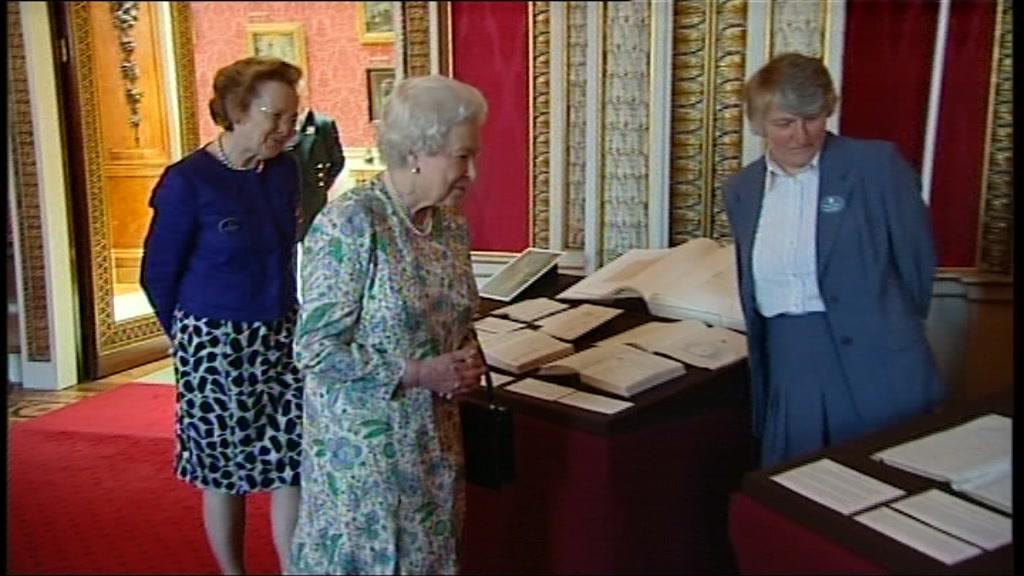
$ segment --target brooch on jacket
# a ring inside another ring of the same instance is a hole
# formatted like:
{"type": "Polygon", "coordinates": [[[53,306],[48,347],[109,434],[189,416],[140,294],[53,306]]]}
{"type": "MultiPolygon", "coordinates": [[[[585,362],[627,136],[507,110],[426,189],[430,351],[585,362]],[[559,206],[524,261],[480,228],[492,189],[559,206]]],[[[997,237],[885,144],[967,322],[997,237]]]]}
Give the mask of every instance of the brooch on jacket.
{"type": "Polygon", "coordinates": [[[223,233],[232,233],[237,231],[241,228],[239,219],[234,217],[228,217],[221,220],[218,224],[218,230],[223,233]]]}

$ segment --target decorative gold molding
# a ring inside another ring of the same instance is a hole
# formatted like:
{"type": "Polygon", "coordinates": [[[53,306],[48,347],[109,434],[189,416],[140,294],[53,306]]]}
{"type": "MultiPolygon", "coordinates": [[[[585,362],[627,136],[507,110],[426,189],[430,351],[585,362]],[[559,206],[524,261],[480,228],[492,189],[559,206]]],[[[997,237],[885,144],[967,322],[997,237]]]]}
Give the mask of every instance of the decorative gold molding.
{"type": "Polygon", "coordinates": [[[530,64],[530,99],[531,117],[530,156],[532,160],[531,188],[530,195],[531,201],[530,246],[549,247],[550,243],[550,132],[551,128],[550,119],[551,102],[550,97],[550,54],[551,50],[550,23],[550,8],[548,2],[530,2],[531,39],[530,64]]]}
{"type": "Polygon", "coordinates": [[[23,286],[22,321],[25,327],[25,349],[29,361],[47,362],[51,360],[49,318],[49,311],[46,293],[47,283],[42,224],[42,215],[33,130],[25,50],[22,33],[19,2],[7,2],[8,85],[9,141],[12,147],[15,185],[14,198],[18,218],[15,224],[20,246],[23,286]]]}
{"type": "Polygon", "coordinates": [[[742,167],[742,104],[741,93],[744,80],[746,40],[746,20],[747,0],[725,0],[716,4],[717,11],[714,32],[715,45],[714,64],[714,93],[707,98],[714,103],[709,118],[713,125],[712,139],[713,153],[707,166],[710,214],[708,236],[715,239],[731,238],[731,231],[725,211],[722,195],[725,181],[742,167]]]}
{"type": "Polygon", "coordinates": [[[179,103],[181,143],[183,152],[199,148],[199,122],[197,116],[197,92],[192,33],[193,27],[191,10],[189,2],[170,2],[172,43],[177,75],[177,94],[179,103]]]}
{"type": "Polygon", "coordinates": [[[406,74],[407,77],[430,75],[430,46],[429,13],[428,3],[423,1],[402,2],[404,26],[404,42],[406,74]]]}
{"type": "MultiPolygon", "coordinates": [[[[113,307],[114,297],[113,288],[114,274],[109,225],[109,214],[103,182],[104,172],[99,114],[100,97],[94,67],[93,40],[90,25],[89,2],[74,2],[68,6],[71,37],[71,56],[77,72],[75,80],[81,112],[80,140],[83,147],[85,184],[90,251],[91,276],[79,280],[90,285],[92,290],[92,307],[95,320],[95,334],[96,354],[100,356],[160,337],[162,330],[155,316],[150,314],[119,322],[115,320],[113,307]]],[[[193,94],[192,99],[179,101],[182,119],[183,149],[189,150],[197,146],[198,124],[196,120],[196,109],[190,19],[187,6],[176,6],[172,3],[171,28],[175,38],[175,54],[180,60],[176,64],[180,95],[193,94]]]]}
{"type": "Polygon", "coordinates": [[[676,245],[700,236],[723,239],[731,235],[721,196],[724,181],[741,167],[742,149],[742,108],[740,94],[744,78],[747,0],[704,1],[675,3],[672,62],[673,76],[672,101],[670,207],[670,245],[676,245]]]}
{"type": "Polygon", "coordinates": [[[994,43],[992,67],[993,71],[988,115],[987,139],[980,214],[979,265],[981,271],[1012,274],[1013,268],[1013,111],[1012,1],[1000,0],[996,7],[996,36],[994,43]]]}
{"type": "Polygon", "coordinates": [[[139,20],[139,3],[135,1],[109,1],[113,25],[118,32],[118,46],[121,54],[120,75],[124,84],[124,93],[129,112],[128,123],[131,127],[135,145],[139,147],[140,141],[139,128],[142,122],[140,107],[144,93],[136,86],[139,78],[139,65],[134,59],[137,43],[133,34],[135,28],[139,20]]]}

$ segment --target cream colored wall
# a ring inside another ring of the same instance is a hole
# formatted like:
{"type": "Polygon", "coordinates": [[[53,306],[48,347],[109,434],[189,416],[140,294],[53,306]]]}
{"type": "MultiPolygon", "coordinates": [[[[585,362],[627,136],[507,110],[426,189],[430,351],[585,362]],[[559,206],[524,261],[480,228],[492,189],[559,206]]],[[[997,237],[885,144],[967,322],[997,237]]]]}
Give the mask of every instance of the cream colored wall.
{"type": "MultiPolygon", "coordinates": [[[[20,2],[20,8],[29,88],[42,221],[42,234],[44,246],[51,360],[47,362],[31,362],[21,358],[23,382],[25,388],[61,389],[78,383],[78,352],[76,346],[77,317],[73,284],[68,197],[68,185],[64,176],[64,151],[61,146],[61,127],[58,122],[60,115],[56,89],[55,65],[50,36],[50,24],[46,2],[20,2]]],[[[23,309],[23,282],[19,277],[19,306],[23,309]]],[[[25,341],[25,323],[21,321],[21,341],[25,341]]],[[[10,146],[8,152],[9,167],[14,163],[10,146]]],[[[13,180],[9,179],[9,186],[13,189],[13,180]]]]}

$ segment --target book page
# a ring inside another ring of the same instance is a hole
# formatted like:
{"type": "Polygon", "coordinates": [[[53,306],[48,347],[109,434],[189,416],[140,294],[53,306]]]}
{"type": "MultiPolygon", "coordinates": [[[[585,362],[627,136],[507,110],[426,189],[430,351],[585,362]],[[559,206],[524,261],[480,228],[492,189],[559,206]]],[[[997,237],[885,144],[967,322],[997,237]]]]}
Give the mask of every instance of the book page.
{"type": "Polygon", "coordinates": [[[573,346],[545,334],[528,329],[521,329],[501,335],[497,338],[481,343],[485,359],[487,364],[509,372],[517,374],[528,371],[554,359],[573,353],[573,346]]]}
{"type": "Polygon", "coordinates": [[[491,316],[487,316],[474,322],[474,326],[478,331],[499,334],[508,332],[522,328],[526,326],[526,324],[491,316]]]}
{"type": "Polygon", "coordinates": [[[596,349],[611,353],[599,359],[594,363],[580,367],[581,381],[594,387],[624,397],[631,397],[652,387],[682,375],[686,372],[685,366],[681,363],[627,346],[618,347],[604,346],[596,349]]]}
{"type": "Polygon", "coordinates": [[[531,322],[543,317],[565,309],[570,306],[547,298],[542,297],[524,300],[515,304],[499,308],[491,312],[492,315],[498,315],[507,316],[513,320],[524,322],[531,322]]]}
{"type": "Polygon", "coordinates": [[[614,399],[599,395],[580,391],[576,391],[573,393],[559,398],[555,400],[556,402],[581,408],[586,410],[598,412],[606,414],[613,414],[633,406],[633,403],[621,400],[614,399]]]}
{"type": "Polygon", "coordinates": [[[1012,542],[1012,519],[975,505],[936,489],[931,489],[927,491],[890,504],[894,508],[945,532],[989,550],[995,549],[1012,542]]]}
{"type": "Polygon", "coordinates": [[[541,366],[538,371],[538,375],[563,375],[569,373],[580,373],[584,367],[595,364],[623,350],[634,350],[622,344],[614,346],[596,347],[586,348],[576,353],[553,360],[541,366]]]}
{"type": "Polygon", "coordinates": [[[847,515],[898,497],[904,495],[905,491],[885,483],[828,459],[823,458],[772,476],[771,479],[806,497],[841,513],[847,515]]]}
{"type": "Polygon", "coordinates": [[[554,400],[576,392],[574,388],[557,385],[531,378],[527,378],[506,387],[505,390],[538,398],[545,400],[554,400]]]}
{"type": "Polygon", "coordinates": [[[570,341],[574,340],[623,312],[623,310],[609,307],[590,304],[583,304],[574,308],[543,318],[537,322],[541,331],[561,339],[570,341]]]}
{"type": "Polygon", "coordinates": [[[700,326],[677,334],[667,334],[668,337],[656,342],[648,343],[646,349],[666,355],[691,365],[713,370],[742,360],[747,357],[747,344],[745,335],[721,327],[708,327],[698,322],[700,326]]]}
{"type": "Polygon", "coordinates": [[[694,318],[711,325],[725,327],[742,332],[746,329],[740,301],[735,259],[735,249],[733,245],[727,245],[707,255],[703,260],[691,266],[692,270],[686,281],[674,282],[659,288],[647,299],[649,311],[654,315],[677,319],[694,318]]]}
{"type": "Polygon", "coordinates": [[[981,549],[948,535],[900,513],[884,506],[853,517],[858,521],[884,534],[932,557],[948,565],[954,564],[982,553],[981,549]]]}
{"type": "Polygon", "coordinates": [[[632,289],[636,278],[670,251],[670,249],[632,249],[589,275],[555,297],[564,300],[585,299],[597,300],[627,296],[643,296],[638,290],[632,289]]]}
{"type": "Polygon", "coordinates": [[[712,255],[724,249],[715,241],[708,238],[697,238],[672,248],[656,262],[642,270],[631,279],[630,286],[640,292],[646,299],[655,294],[670,295],[702,282],[719,270],[709,268],[706,262],[712,255]]]}
{"type": "Polygon", "coordinates": [[[998,414],[987,414],[971,421],[942,431],[877,452],[872,457],[893,466],[940,481],[963,482],[990,474],[1008,466],[1012,458],[1012,419],[998,414]]]}
{"type": "Polygon", "coordinates": [[[620,344],[630,344],[635,345],[643,349],[647,349],[647,344],[651,342],[656,342],[662,339],[664,334],[673,329],[674,322],[668,322],[650,321],[602,340],[595,342],[595,346],[600,346],[620,344]]]}

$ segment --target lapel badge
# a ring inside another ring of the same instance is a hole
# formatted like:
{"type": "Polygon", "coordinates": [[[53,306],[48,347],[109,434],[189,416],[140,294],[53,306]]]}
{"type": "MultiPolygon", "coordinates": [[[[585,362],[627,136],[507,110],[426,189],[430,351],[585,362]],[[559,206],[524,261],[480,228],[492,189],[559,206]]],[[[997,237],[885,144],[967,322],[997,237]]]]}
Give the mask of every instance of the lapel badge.
{"type": "Polygon", "coordinates": [[[823,213],[837,213],[841,211],[845,208],[845,200],[843,197],[834,195],[829,195],[822,198],[820,202],[820,211],[823,213]]]}
{"type": "Polygon", "coordinates": [[[314,135],[316,131],[316,130],[315,126],[307,126],[303,132],[307,135],[314,135]]]}
{"type": "Polygon", "coordinates": [[[222,233],[231,233],[235,232],[239,230],[241,226],[239,219],[233,217],[229,217],[221,220],[218,224],[218,230],[222,233]]]}

